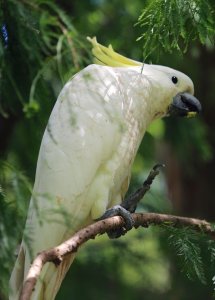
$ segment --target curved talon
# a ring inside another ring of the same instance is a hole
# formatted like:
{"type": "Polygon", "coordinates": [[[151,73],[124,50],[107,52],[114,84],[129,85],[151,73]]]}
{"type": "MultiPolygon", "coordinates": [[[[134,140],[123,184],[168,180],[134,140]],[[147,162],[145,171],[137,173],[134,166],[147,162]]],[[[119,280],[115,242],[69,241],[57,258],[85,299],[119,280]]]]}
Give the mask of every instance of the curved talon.
{"type": "Polygon", "coordinates": [[[154,172],[155,171],[161,169],[161,168],[165,168],[165,164],[159,163],[157,164],[153,167],[154,172]]]}
{"type": "Polygon", "coordinates": [[[116,205],[109,209],[103,214],[101,218],[100,218],[96,220],[100,220],[115,216],[121,216],[124,220],[125,223],[123,227],[115,230],[112,230],[108,232],[108,236],[111,238],[117,238],[123,235],[128,231],[131,230],[134,224],[134,221],[132,217],[130,212],[120,205],[116,205]]]}
{"type": "Polygon", "coordinates": [[[114,229],[116,230],[111,230],[108,232],[107,233],[108,237],[111,239],[113,239],[118,238],[126,234],[127,230],[126,230],[122,227],[123,228],[114,229]]]}

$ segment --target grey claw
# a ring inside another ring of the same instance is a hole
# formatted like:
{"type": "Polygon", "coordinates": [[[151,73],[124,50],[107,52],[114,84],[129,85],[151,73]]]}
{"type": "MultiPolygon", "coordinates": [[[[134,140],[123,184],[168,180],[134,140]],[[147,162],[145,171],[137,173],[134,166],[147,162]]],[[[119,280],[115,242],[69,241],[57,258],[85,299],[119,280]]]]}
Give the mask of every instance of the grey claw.
{"type": "Polygon", "coordinates": [[[108,232],[108,236],[111,238],[116,238],[122,236],[120,235],[125,235],[126,232],[132,229],[133,225],[134,225],[134,221],[131,215],[131,213],[121,206],[119,205],[117,205],[109,209],[104,213],[102,217],[97,220],[100,220],[115,216],[121,216],[124,220],[125,223],[123,227],[112,231],[108,232]]]}

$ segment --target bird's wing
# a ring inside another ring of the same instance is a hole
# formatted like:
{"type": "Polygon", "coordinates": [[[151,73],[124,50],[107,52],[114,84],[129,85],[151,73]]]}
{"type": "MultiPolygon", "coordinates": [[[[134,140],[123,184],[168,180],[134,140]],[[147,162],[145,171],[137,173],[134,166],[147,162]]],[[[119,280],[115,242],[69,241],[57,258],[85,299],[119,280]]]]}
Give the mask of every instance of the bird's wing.
{"type": "MultiPolygon", "coordinates": [[[[10,284],[12,292],[11,300],[17,300],[23,280],[26,276],[32,260],[38,252],[57,245],[67,238],[80,228],[91,222],[93,218],[101,216],[112,201],[111,197],[120,202],[121,185],[125,179],[115,175],[120,166],[120,161],[123,161],[121,145],[126,125],[124,123],[123,111],[125,107],[124,98],[114,72],[110,68],[91,65],[79,73],[65,85],[54,107],[42,140],[38,161],[34,187],[28,213],[24,237],[16,263],[11,277],[10,284]]],[[[49,300],[53,299],[74,257],[74,254],[57,268],[53,265],[47,264],[43,270],[40,280],[37,285],[32,299],[49,300]]],[[[128,145],[124,141],[124,148],[128,145]]]]}
{"type": "MultiPolygon", "coordinates": [[[[35,242],[31,242],[34,254],[43,249],[57,245],[65,236],[65,222],[72,233],[83,225],[90,216],[99,217],[107,208],[109,201],[111,187],[117,184],[114,180],[114,175],[118,167],[119,159],[114,158],[121,141],[125,125],[122,113],[123,99],[117,86],[116,79],[110,71],[101,73],[96,66],[92,66],[74,77],[63,89],[52,112],[41,146],[37,167],[35,183],[27,220],[26,233],[30,233],[35,242]],[[50,234],[53,230],[54,234],[50,234]]],[[[119,182],[119,190],[121,182],[119,182]]]]}

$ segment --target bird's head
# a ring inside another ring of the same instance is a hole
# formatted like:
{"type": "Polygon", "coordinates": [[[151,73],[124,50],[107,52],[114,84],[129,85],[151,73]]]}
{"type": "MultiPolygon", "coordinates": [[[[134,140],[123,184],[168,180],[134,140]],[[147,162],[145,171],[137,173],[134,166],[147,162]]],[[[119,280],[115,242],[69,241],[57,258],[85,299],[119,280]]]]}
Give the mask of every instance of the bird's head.
{"type": "Polygon", "coordinates": [[[143,75],[147,76],[148,80],[153,82],[153,96],[155,118],[158,117],[167,115],[178,116],[183,116],[190,117],[194,116],[201,111],[201,105],[199,101],[193,96],[194,92],[194,88],[192,80],[188,76],[183,73],[173,69],[167,67],[155,65],[149,65],[145,64],[143,68],[143,75]],[[156,95],[158,100],[160,101],[156,101],[156,95]]]}
{"type": "Polygon", "coordinates": [[[87,39],[93,44],[92,52],[94,56],[94,62],[97,64],[109,66],[126,68],[129,70],[133,69],[136,72],[144,79],[145,78],[148,82],[149,93],[151,93],[149,98],[154,102],[150,104],[152,119],[168,115],[179,116],[185,116],[190,117],[194,116],[201,111],[201,103],[193,96],[194,92],[194,88],[192,80],[186,75],[181,72],[175,70],[164,66],[143,64],[144,63],[129,59],[115,52],[110,44],[108,48],[98,43],[95,37],[87,39]],[[150,92],[150,86],[152,87],[150,92]]]}

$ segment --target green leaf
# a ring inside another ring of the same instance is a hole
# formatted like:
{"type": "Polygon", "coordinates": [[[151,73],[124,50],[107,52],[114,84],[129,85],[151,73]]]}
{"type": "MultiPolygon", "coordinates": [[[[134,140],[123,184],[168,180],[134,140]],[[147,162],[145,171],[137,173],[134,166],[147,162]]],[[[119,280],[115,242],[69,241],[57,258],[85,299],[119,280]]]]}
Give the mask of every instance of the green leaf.
{"type": "Polygon", "coordinates": [[[187,50],[188,45],[195,40],[199,40],[202,44],[206,45],[206,40],[208,39],[214,42],[215,36],[215,9],[209,0],[191,0],[178,1],[174,0],[170,1],[162,0],[152,0],[147,2],[140,15],[137,24],[142,28],[143,32],[137,40],[143,40],[143,55],[146,57],[156,50],[157,51],[163,50],[170,53],[174,49],[175,49],[182,53],[187,50]]]}
{"type": "Polygon", "coordinates": [[[40,108],[40,106],[38,102],[34,100],[33,100],[28,103],[24,105],[23,110],[27,118],[31,118],[33,116],[37,113],[39,112],[40,108]]]}
{"type": "Polygon", "coordinates": [[[204,284],[206,283],[204,268],[202,259],[200,246],[199,243],[201,235],[189,228],[170,228],[166,229],[171,233],[169,237],[169,242],[174,248],[179,259],[182,269],[182,271],[186,274],[189,279],[194,280],[197,278],[204,284]]]}

